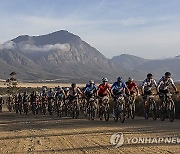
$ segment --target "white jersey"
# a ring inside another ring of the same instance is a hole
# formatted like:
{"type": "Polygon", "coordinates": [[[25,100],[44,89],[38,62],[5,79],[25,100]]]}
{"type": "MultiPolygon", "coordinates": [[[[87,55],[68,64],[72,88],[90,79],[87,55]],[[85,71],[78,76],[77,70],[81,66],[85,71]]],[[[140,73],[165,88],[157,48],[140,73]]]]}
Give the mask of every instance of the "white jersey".
{"type": "Polygon", "coordinates": [[[149,82],[147,78],[143,81],[142,88],[146,91],[150,91],[151,90],[153,86],[157,87],[157,84],[155,80],[154,79],[150,79],[149,82]]]}
{"type": "Polygon", "coordinates": [[[168,78],[166,81],[164,76],[159,80],[158,85],[159,89],[164,90],[168,89],[170,85],[173,86],[175,86],[174,82],[172,78],[168,78]]]}

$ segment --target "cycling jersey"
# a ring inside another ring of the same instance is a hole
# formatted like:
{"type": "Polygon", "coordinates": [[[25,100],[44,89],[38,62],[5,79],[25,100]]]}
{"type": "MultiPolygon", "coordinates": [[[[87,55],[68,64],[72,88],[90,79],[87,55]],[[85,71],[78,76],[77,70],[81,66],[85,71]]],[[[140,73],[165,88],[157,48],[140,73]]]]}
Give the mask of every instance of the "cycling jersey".
{"type": "Polygon", "coordinates": [[[24,93],[23,98],[23,102],[27,102],[28,100],[28,95],[25,95],[24,93]]]}
{"type": "Polygon", "coordinates": [[[126,82],[126,84],[130,92],[133,92],[135,87],[137,87],[137,84],[134,82],[126,82]]]}
{"type": "Polygon", "coordinates": [[[104,84],[100,84],[98,88],[98,95],[102,97],[107,95],[107,90],[110,90],[110,88],[109,84],[105,84],[104,86],[104,84]]]}
{"type": "Polygon", "coordinates": [[[88,85],[87,84],[85,89],[84,92],[85,94],[90,97],[91,96],[95,93],[94,92],[98,90],[97,86],[95,84],[92,86],[88,85]]]}
{"type": "Polygon", "coordinates": [[[121,83],[115,82],[112,86],[111,88],[113,92],[113,94],[117,95],[121,93],[123,93],[121,92],[125,89],[129,89],[128,88],[125,82],[119,82],[121,83]]]}
{"type": "Polygon", "coordinates": [[[81,90],[78,88],[74,88],[76,89],[71,88],[70,91],[70,96],[76,96],[81,93],[81,90]]]}
{"type": "Polygon", "coordinates": [[[49,91],[48,94],[48,98],[54,98],[55,93],[53,91],[49,91]]]}
{"type": "Polygon", "coordinates": [[[142,88],[144,88],[144,91],[151,91],[151,90],[153,86],[157,87],[157,84],[155,80],[154,79],[150,79],[149,82],[147,78],[143,81],[142,88]]]}
{"type": "Polygon", "coordinates": [[[62,90],[61,92],[57,92],[55,96],[58,100],[62,100],[64,96],[64,92],[62,90]]]}
{"type": "Polygon", "coordinates": [[[159,80],[158,85],[159,89],[162,90],[168,90],[169,86],[172,85],[170,86],[175,86],[174,82],[172,78],[168,78],[166,81],[165,76],[164,76],[159,80]]]}

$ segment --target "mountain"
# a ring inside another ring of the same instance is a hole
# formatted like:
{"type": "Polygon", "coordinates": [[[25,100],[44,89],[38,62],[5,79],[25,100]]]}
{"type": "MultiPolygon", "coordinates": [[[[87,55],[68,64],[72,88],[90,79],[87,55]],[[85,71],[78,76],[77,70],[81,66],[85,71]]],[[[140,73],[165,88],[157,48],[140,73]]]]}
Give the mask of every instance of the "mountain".
{"type": "Polygon", "coordinates": [[[64,82],[86,82],[91,79],[95,80],[96,82],[100,81],[102,77],[108,77],[111,82],[115,80],[118,76],[122,76],[125,80],[130,76],[137,80],[141,80],[145,78],[147,73],[152,72],[157,79],[166,71],[171,71],[175,79],[180,80],[180,72],[178,66],[180,66],[180,56],[176,56],[175,58],[160,60],[152,60],[126,54],[121,54],[123,55],[113,57],[112,59],[108,59],[96,49],[84,41],[78,36],[64,30],[59,31],[55,32],[45,35],[35,36],[23,35],[6,42],[0,46],[0,79],[7,79],[12,71],[16,71],[18,80],[29,81],[39,81],[50,80],[64,82]]]}
{"type": "MultiPolygon", "coordinates": [[[[33,36],[23,35],[9,41],[0,46],[0,59],[2,63],[1,65],[9,65],[5,68],[8,73],[12,69],[17,72],[19,78],[23,80],[35,80],[54,79],[58,79],[64,82],[72,82],[73,80],[79,82],[86,82],[90,79],[98,80],[99,82],[102,77],[107,77],[112,80],[117,77],[120,72],[125,75],[128,74],[124,69],[118,67],[109,60],[96,49],[84,41],[78,36],[68,32],[68,31],[61,30],[50,34],[38,36],[33,36]]],[[[7,77],[7,73],[5,74],[2,69],[0,76],[0,78],[7,77]]]]}
{"type": "Polygon", "coordinates": [[[149,60],[141,58],[136,56],[126,54],[122,54],[118,56],[114,56],[111,60],[112,62],[123,68],[127,70],[132,70],[136,67],[148,61],[149,61],[149,60]]]}
{"type": "Polygon", "coordinates": [[[171,72],[173,77],[175,80],[179,80],[180,78],[180,73],[178,65],[179,67],[180,65],[180,56],[176,56],[175,58],[164,59],[162,60],[158,59],[156,60],[144,59],[139,57],[126,54],[121,54],[123,55],[113,57],[111,60],[113,62],[117,64],[118,66],[123,68],[127,70],[128,71],[134,72],[135,76],[135,78],[139,78],[137,79],[142,80],[146,77],[146,74],[150,72],[153,73],[155,78],[158,79],[167,71],[169,71],[171,72]]]}

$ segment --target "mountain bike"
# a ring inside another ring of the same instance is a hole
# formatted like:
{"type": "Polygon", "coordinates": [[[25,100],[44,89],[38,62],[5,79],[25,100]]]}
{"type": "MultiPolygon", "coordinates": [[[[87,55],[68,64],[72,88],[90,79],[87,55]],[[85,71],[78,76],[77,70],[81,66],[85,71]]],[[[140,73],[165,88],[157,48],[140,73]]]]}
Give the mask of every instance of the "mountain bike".
{"type": "Polygon", "coordinates": [[[99,97],[99,116],[100,120],[103,120],[103,116],[106,122],[107,121],[109,120],[110,111],[109,102],[109,98],[106,96],[102,97],[99,97]]]}
{"type": "Polygon", "coordinates": [[[152,94],[150,95],[149,95],[147,100],[144,105],[144,113],[145,119],[148,119],[151,114],[153,120],[156,120],[157,118],[157,105],[154,99],[154,95],[152,94]]]}
{"type": "Polygon", "coordinates": [[[131,117],[131,119],[134,119],[135,117],[135,109],[134,96],[133,95],[129,95],[128,97],[127,108],[127,118],[131,117]]]}
{"type": "Polygon", "coordinates": [[[94,120],[96,116],[97,110],[96,104],[96,100],[94,96],[93,96],[89,98],[88,103],[87,109],[87,113],[89,117],[89,120],[94,120]]]}
{"type": "Polygon", "coordinates": [[[175,105],[173,100],[172,97],[173,94],[169,93],[166,94],[161,94],[159,95],[163,95],[163,99],[161,100],[163,100],[162,104],[159,109],[159,113],[161,121],[164,121],[167,116],[170,122],[173,122],[175,118],[175,105]]]}
{"type": "Polygon", "coordinates": [[[77,119],[78,118],[80,109],[79,110],[78,98],[76,95],[71,101],[71,115],[74,120],[74,118],[77,119]]]}
{"type": "Polygon", "coordinates": [[[115,97],[115,100],[116,104],[114,110],[114,121],[117,122],[119,118],[120,119],[121,123],[124,123],[125,119],[125,99],[123,95],[123,94],[120,95],[115,97]]]}

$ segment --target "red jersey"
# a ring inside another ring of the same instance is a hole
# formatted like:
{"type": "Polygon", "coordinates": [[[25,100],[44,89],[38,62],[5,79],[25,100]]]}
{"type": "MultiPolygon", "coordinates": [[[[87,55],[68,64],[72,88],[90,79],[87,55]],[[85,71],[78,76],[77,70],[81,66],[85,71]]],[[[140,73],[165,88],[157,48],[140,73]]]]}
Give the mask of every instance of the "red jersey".
{"type": "Polygon", "coordinates": [[[130,92],[134,91],[134,88],[138,86],[137,85],[135,82],[131,82],[130,84],[130,82],[126,82],[126,84],[130,92]]]}
{"type": "Polygon", "coordinates": [[[103,96],[107,95],[107,89],[110,90],[110,85],[109,84],[103,85],[105,84],[100,84],[98,88],[98,94],[99,96],[103,96]]]}

